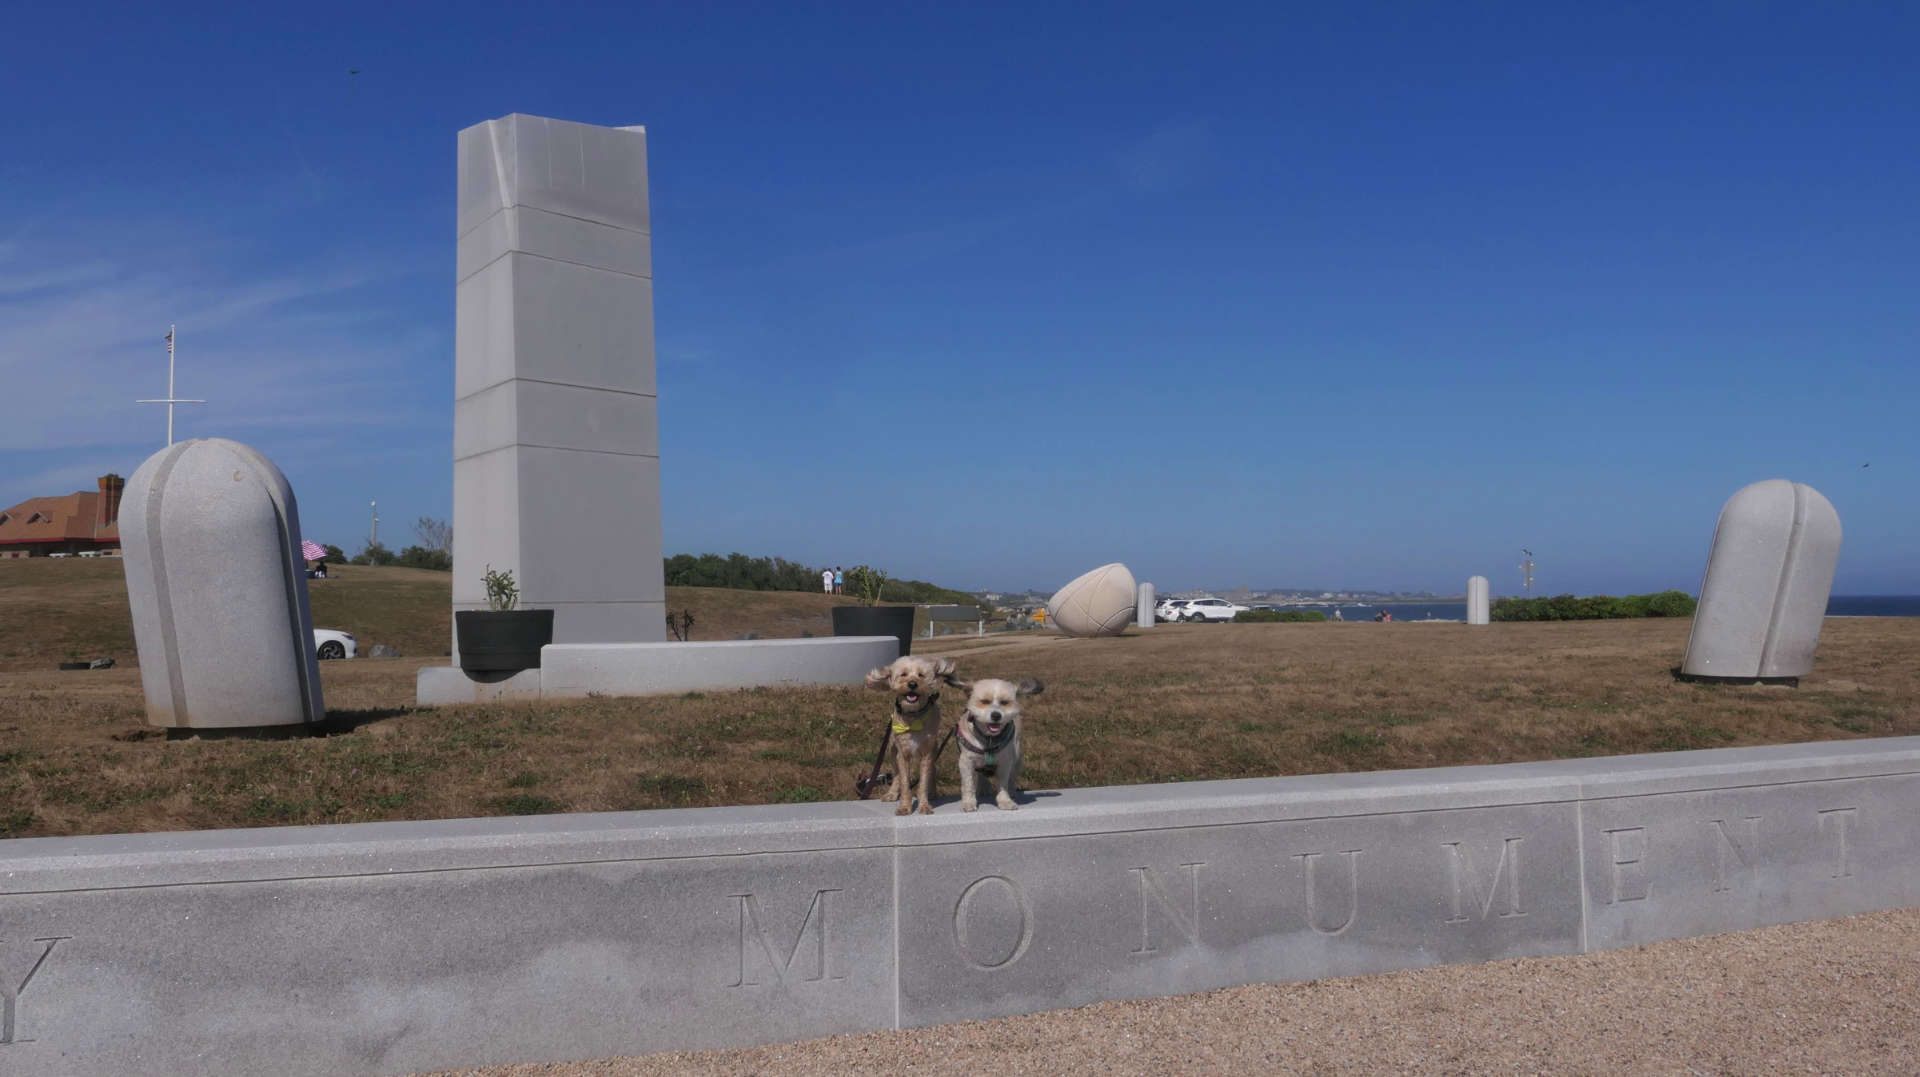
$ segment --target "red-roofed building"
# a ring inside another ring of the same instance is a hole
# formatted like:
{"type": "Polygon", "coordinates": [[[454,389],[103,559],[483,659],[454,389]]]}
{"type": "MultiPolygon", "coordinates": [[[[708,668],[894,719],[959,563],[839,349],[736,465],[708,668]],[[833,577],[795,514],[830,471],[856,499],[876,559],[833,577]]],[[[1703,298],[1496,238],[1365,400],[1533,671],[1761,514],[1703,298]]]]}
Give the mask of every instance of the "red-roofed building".
{"type": "Polygon", "coordinates": [[[125,480],[111,473],[99,478],[97,492],[77,492],[66,496],[34,498],[0,511],[0,559],[52,555],[118,556],[120,547],[117,518],[125,480]]]}

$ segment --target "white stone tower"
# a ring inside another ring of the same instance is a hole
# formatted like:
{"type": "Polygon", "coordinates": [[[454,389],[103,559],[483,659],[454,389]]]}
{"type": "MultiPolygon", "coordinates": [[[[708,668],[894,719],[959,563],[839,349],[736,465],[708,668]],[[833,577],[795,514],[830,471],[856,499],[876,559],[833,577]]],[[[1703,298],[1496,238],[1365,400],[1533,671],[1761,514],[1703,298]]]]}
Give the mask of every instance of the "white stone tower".
{"type": "Polygon", "coordinates": [[[485,608],[482,575],[487,566],[514,571],[525,606],[554,608],[554,643],[664,641],[664,595],[646,142],[643,128],[610,128],[516,114],[470,127],[459,134],[454,461],[454,609],[485,608]]]}

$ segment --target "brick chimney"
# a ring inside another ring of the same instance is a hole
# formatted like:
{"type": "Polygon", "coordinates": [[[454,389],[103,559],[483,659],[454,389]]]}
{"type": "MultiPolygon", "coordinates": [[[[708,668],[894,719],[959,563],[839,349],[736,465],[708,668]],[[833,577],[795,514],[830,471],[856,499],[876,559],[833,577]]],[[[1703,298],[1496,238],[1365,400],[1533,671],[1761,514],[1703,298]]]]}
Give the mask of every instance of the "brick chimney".
{"type": "Polygon", "coordinates": [[[94,534],[98,534],[116,523],[120,504],[125,483],[123,478],[112,472],[98,478],[98,494],[96,518],[94,524],[94,534]]]}

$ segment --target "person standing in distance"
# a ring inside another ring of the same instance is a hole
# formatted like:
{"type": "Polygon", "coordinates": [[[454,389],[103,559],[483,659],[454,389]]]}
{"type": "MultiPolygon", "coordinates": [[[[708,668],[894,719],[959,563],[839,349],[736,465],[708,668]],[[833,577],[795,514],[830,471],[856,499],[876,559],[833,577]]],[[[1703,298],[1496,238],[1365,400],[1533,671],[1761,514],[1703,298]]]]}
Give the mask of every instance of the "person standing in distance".
{"type": "Polygon", "coordinates": [[[837,592],[834,585],[835,575],[835,571],[828,569],[823,569],[821,573],[821,578],[823,586],[823,593],[833,594],[837,592]]]}

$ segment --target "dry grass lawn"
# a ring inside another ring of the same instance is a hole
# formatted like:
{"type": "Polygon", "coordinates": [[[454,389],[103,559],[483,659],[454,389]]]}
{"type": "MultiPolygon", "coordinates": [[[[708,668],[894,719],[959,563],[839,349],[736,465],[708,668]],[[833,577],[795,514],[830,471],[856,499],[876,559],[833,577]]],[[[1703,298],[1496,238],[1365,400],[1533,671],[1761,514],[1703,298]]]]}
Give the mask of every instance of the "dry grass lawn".
{"type": "MultiPolygon", "coordinates": [[[[939,642],[966,676],[1043,677],[1049,689],[1029,706],[1026,785],[1046,788],[1435,766],[1920,733],[1920,619],[1836,619],[1828,621],[1814,674],[1798,688],[1702,686],[1672,680],[1690,623],[1683,620],[1493,625],[1377,624],[1170,625],[1113,639],[1069,640],[1050,634],[939,642]]],[[[322,663],[332,727],[325,736],[294,740],[170,740],[144,725],[137,669],[74,673],[0,666],[0,837],[849,799],[853,775],[870,760],[885,716],[885,697],[856,688],[787,688],[506,706],[414,709],[414,670],[439,658],[322,663]]],[[[832,602],[827,596],[727,594],[713,621],[768,635],[800,635],[797,601],[832,602]]],[[[16,592],[0,591],[0,654],[39,653],[19,621],[16,592]]],[[[956,788],[948,756],[938,771],[945,811],[956,788]]]]}
{"type": "MultiPolygon", "coordinates": [[[[34,559],[0,561],[0,671],[45,670],[64,660],[112,657],[120,666],[137,664],[121,561],[117,559],[34,559]]],[[[408,656],[444,656],[451,650],[451,574],[392,567],[335,566],[333,578],[309,581],[314,625],[352,632],[364,654],[376,643],[386,643],[408,656]]],[[[854,597],[807,592],[757,592],[712,588],[668,587],[667,606],[673,612],[693,611],[692,640],[728,640],[753,635],[771,639],[831,635],[831,608],[858,602],[854,597]]],[[[927,619],[922,611],[915,631],[925,633],[927,619]]]]}

